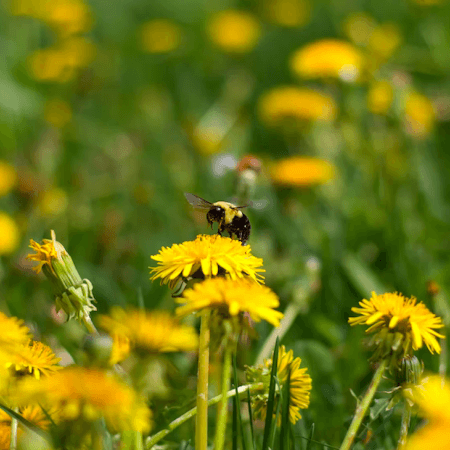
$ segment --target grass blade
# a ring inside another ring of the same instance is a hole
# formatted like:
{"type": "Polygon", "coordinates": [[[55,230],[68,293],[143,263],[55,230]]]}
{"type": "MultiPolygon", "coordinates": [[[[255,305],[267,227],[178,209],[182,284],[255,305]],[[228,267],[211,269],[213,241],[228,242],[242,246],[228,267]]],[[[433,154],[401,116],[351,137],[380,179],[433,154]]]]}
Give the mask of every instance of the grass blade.
{"type": "Polygon", "coordinates": [[[47,433],[37,426],[30,422],[19,414],[11,409],[5,406],[0,404],[0,408],[10,416],[29,429],[43,438],[48,441],[50,441],[50,437],[47,433]]]}
{"type": "Polygon", "coordinates": [[[234,397],[233,400],[232,421],[232,450],[237,450],[238,448],[238,432],[239,434],[238,427],[238,422],[237,411],[239,407],[236,397],[234,397]]]}
{"type": "Polygon", "coordinates": [[[282,393],[282,413],[280,435],[280,450],[289,450],[289,436],[290,426],[289,417],[290,395],[290,379],[291,373],[289,368],[287,380],[284,387],[282,393]]]}
{"type": "Polygon", "coordinates": [[[242,445],[242,450],[247,450],[246,445],[244,431],[242,421],[240,406],[240,401],[238,389],[237,369],[236,358],[236,353],[233,356],[233,377],[236,395],[235,396],[236,412],[237,418],[237,422],[238,430],[235,430],[240,432],[242,445]]]}
{"type": "Polygon", "coordinates": [[[247,390],[247,400],[248,406],[249,418],[251,433],[253,448],[255,450],[256,450],[256,444],[254,431],[253,422],[253,416],[251,404],[251,399],[250,390],[247,390]]]}
{"type": "Polygon", "coordinates": [[[311,426],[311,428],[308,439],[306,445],[306,450],[310,450],[311,449],[311,445],[313,438],[315,427],[314,422],[311,426]]]}
{"type": "Polygon", "coordinates": [[[279,343],[279,339],[277,338],[273,354],[272,361],[272,368],[269,389],[269,393],[266,418],[265,422],[263,442],[262,450],[268,450],[272,426],[274,408],[275,396],[275,390],[277,370],[278,360],[279,343]]]}

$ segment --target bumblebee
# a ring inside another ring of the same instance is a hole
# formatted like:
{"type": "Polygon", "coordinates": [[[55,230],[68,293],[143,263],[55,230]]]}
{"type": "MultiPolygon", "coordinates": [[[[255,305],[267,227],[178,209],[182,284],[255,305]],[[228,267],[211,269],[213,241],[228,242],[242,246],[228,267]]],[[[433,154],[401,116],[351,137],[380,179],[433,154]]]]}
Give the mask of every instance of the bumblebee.
{"type": "Polygon", "coordinates": [[[212,229],[213,222],[218,222],[218,234],[221,235],[226,230],[232,238],[234,234],[244,246],[249,238],[251,228],[250,219],[240,210],[246,206],[234,206],[236,205],[224,201],[220,201],[213,203],[207,201],[202,198],[190,193],[185,193],[185,196],[188,202],[196,209],[207,211],[206,218],[212,229]]]}

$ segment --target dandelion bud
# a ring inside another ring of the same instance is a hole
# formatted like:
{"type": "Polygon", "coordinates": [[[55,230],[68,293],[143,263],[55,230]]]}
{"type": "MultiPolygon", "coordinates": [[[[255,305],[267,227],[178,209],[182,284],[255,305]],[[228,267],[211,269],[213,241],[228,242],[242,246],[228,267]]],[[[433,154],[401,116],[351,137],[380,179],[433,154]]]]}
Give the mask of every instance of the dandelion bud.
{"type": "Polygon", "coordinates": [[[416,356],[413,355],[402,358],[397,369],[396,374],[396,380],[398,385],[410,384],[415,385],[419,384],[422,376],[423,370],[423,365],[416,356]]]}
{"type": "Polygon", "coordinates": [[[55,291],[55,298],[57,311],[63,308],[69,319],[76,318],[79,320],[89,317],[90,312],[97,309],[93,303],[95,302],[92,283],[87,279],[81,279],[72,259],[61,243],[57,241],[53,230],[51,231],[52,240],[44,239],[42,244],[39,244],[33,240],[30,241],[30,247],[38,253],[30,254],[26,258],[41,263],[33,269],[38,273],[42,270],[53,286],[55,291]]]}

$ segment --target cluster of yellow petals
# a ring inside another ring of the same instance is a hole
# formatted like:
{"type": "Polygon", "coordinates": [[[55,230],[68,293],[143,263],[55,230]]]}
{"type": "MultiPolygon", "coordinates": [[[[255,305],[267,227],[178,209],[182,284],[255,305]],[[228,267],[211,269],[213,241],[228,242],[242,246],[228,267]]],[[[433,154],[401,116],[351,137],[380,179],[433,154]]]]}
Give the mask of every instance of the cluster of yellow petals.
{"type": "MultiPolygon", "coordinates": [[[[127,339],[131,347],[147,352],[164,352],[187,351],[196,351],[198,347],[198,337],[194,328],[188,325],[182,324],[174,317],[165,311],[149,311],[133,309],[125,310],[119,307],[113,307],[109,316],[105,315],[101,315],[99,319],[99,326],[107,332],[117,341],[121,339],[123,341],[115,344],[117,346],[122,345],[123,352],[127,339]]],[[[123,358],[124,354],[120,354],[115,357],[123,358]]]]}
{"type": "Polygon", "coordinates": [[[360,78],[363,67],[363,57],[360,51],[349,42],[336,39],[322,39],[306,45],[298,50],[292,55],[291,62],[291,67],[294,73],[303,78],[309,79],[318,78],[338,78],[348,82],[352,82],[356,81],[360,78]]]}
{"type": "Polygon", "coordinates": [[[284,315],[280,312],[275,310],[279,305],[279,300],[275,293],[265,286],[256,283],[252,280],[234,280],[218,277],[195,284],[192,289],[187,289],[183,292],[183,296],[175,300],[179,303],[185,304],[177,308],[176,314],[182,316],[208,308],[217,309],[223,314],[227,314],[231,316],[235,316],[243,312],[247,312],[256,323],[263,319],[275,326],[278,326],[280,320],[284,315]]]}
{"type": "Polygon", "coordinates": [[[264,277],[260,274],[265,271],[262,267],[262,259],[252,255],[250,245],[243,246],[240,241],[218,235],[200,235],[193,241],[187,241],[181,244],[174,244],[171,248],[163,247],[158,254],[150,257],[159,264],[156,268],[151,268],[152,280],[161,278],[161,283],[168,284],[172,289],[181,277],[188,278],[200,270],[205,278],[218,275],[220,270],[225,271],[231,279],[249,277],[256,281],[261,281],[264,277]]]}
{"type": "Polygon", "coordinates": [[[39,341],[31,341],[25,345],[17,346],[10,360],[7,364],[7,367],[13,367],[16,372],[23,373],[28,373],[32,375],[37,379],[40,379],[41,375],[48,376],[61,369],[62,367],[57,364],[61,359],[56,357],[51,348],[39,341]]]}
{"type": "Polygon", "coordinates": [[[49,405],[58,411],[58,421],[71,421],[81,419],[89,422],[104,417],[108,427],[115,432],[131,430],[148,432],[150,428],[151,412],[147,406],[145,400],[137,395],[135,391],[112,375],[104,371],[73,366],[62,370],[49,377],[38,380],[31,377],[24,380],[19,386],[17,395],[21,402],[28,404],[34,404],[49,405]]]}
{"type": "Polygon", "coordinates": [[[372,296],[370,300],[364,299],[359,303],[360,308],[356,307],[351,308],[353,312],[359,314],[359,316],[350,318],[348,322],[352,325],[369,325],[366,333],[376,332],[384,329],[393,332],[398,332],[402,334],[407,341],[412,343],[412,348],[416,350],[422,347],[424,342],[431,353],[435,352],[440,353],[441,349],[440,344],[435,337],[443,338],[444,336],[440,334],[435,330],[443,327],[442,319],[434,314],[421,302],[418,303],[416,298],[407,298],[400,294],[396,293],[387,293],[379,295],[372,291],[372,296]]]}
{"type": "Polygon", "coordinates": [[[317,158],[297,156],[282,159],[274,163],[270,170],[270,175],[273,182],[278,185],[302,187],[324,183],[335,177],[335,168],[331,163],[325,160],[317,158]]]}
{"type": "Polygon", "coordinates": [[[0,255],[4,255],[13,253],[19,245],[20,241],[20,233],[19,228],[15,220],[8,214],[0,210],[0,255]]]}
{"type": "Polygon", "coordinates": [[[259,100],[258,111],[261,121],[270,126],[276,126],[284,123],[287,119],[291,119],[302,122],[307,121],[331,121],[335,118],[337,110],[337,106],[333,98],[329,96],[312,89],[293,86],[279,86],[263,94],[259,100]]]}
{"type": "Polygon", "coordinates": [[[27,259],[33,261],[39,262],[39,265],[32,269],[39,274],[45,264],[49,265],[50,270],[53,270],[51,263],[52,259],[56,259],[58,256],[57,251],[55,245],[55,239],[43,239],[42,244],[38,243],[31,238],[29,247],[33,249],[37,253],[27,255],[27,259]]]}
{"type": "Polygon", "coordinates": [[[214,14],[211,18],[208,25],[208,34],[213,43],[219,48],[224,51],[234,53],[246,53],[252,50],[256,45],[259,39],[261,32],[261,26],[257,18],[249,12],[237,10],[225,10],[214,14]]]}
{"type": "Polygon", "coordinates": [[[450,403],[450,385],[449,380],[443,380],[441,376],[433,375],[427,377],[418,385],[412,388],[412,395],[408,389],[405,393],[419,408],[422,414],[429,421],[423,427],[410,436],[404,450],[420,450],[428,448],[439,450],[448,449],[449,445],[448,433],[450,428],[450,414],[448,406],[450,403]]]}
{"type": "Polygon", "coordinates": [[[8,348],[12,346],[25,345],[29,342],[31,335],[30,330],[25,325],[23,320],[15,317],[7,317],[4,313],[0,312],[0,327],[1,331],[0,336],[0,346],[3,350],[6,346],[8,348]]]}

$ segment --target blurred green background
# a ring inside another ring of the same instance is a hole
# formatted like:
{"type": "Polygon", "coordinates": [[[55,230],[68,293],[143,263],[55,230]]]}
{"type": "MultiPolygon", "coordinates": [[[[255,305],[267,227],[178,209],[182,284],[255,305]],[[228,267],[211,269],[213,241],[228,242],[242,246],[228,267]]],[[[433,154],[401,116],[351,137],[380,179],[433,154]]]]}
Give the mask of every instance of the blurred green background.
{"type": "MultiPolygon", "coordinates": [[[[32,264],[26,258],[29,239],[50,238],[51,228],[73,258],[82,277],[91,279],[100,312],[107,312],[112,304],[175,308],[167,287],[149,282],[150,257],[162,247],[194,239],[198,233],[207,233],[205,217],[194,213],[182,194],[189,191],[212,201],[233,199],[238,194],[236,186],[247,186],[253,206],[246,210],[253,227],[250,242],[254,256],[263,257],[267,283],[281,298],[281,310],[294,301],[302,302],[302,311],[282,342],[302,358],[314,378],[311,404],[300,427],[316,423],[316,438],[333,445],[341,440],[355,403],[349,389],[359,393],[370,375],[360,329],[350,329],[347,323],[352,307],[372,292],[398,291],[417,298],[434,307],[426,288],[429,280],[437,281],[445,304],[447,298],[450,242],[449,122],[450,118],[450,3],[436,0],[380,1],[271,0],[232,2],[188,0],[184,1],[3,0],[0,15],[0,308],[33,323],[37,334],[50,335],[58,330],[48,284],[31,270],[32,264]]],[[[251,364],[271,328],[258,324],[259,338],[241,364],[251,364]]],[[[437,370],[438,358],[422,353],[428,370],[437,370]]]]}

